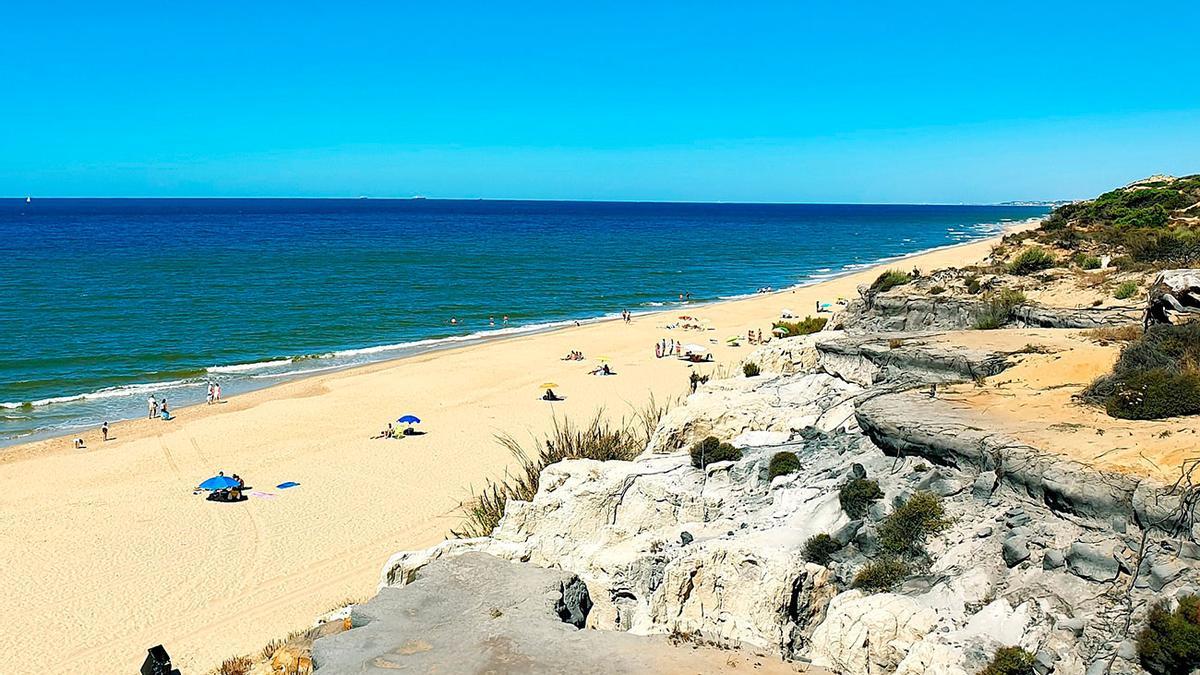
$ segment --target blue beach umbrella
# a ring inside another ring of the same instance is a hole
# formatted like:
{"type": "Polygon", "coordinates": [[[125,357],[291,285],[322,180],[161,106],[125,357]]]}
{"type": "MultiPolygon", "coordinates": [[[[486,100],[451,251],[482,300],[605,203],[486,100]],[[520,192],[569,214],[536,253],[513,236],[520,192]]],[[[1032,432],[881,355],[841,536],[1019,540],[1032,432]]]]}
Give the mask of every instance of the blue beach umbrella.
{"type": "Polygon", "coordinates": [[[422,421],[414,415],[408,414],[403,416],[398,419],[398,422],[404,424],[418,424],[422,421]]]}
{"type": "Polygon", "coordinates": [[[214,476],[201,483],[198,487],[203,490],[215,490],[232,488],[238,486],[238,482],[230,477],[226,476],[214,476]]]}

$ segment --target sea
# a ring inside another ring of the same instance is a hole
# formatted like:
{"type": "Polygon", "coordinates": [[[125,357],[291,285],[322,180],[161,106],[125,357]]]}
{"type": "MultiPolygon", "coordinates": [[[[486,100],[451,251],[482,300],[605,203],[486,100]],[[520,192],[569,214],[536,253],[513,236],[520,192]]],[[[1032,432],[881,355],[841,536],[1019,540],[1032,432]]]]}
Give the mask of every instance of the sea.
{"type": "Polygon", "coordinates": [[[20,199],[0,199],[0,445],[9,445],[145,414],[147,396],[168,397],[173,407],[204,401],[208,382],[220,382],[225,397],[298,377],[458,345],[613,317],[626,309],[635,313],[705,303],[816,282],[899,256],[993,236],[1007,225],[1047,214],[1043,207],[988,206],[577,202],[407,199],[20,199]]]}

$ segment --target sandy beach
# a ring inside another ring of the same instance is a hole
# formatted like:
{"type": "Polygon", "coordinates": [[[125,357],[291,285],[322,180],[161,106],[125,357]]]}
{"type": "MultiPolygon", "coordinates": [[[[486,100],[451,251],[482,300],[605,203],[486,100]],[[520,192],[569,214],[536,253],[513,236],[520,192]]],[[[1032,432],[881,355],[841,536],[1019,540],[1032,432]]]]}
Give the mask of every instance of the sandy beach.
{"type": "MultiPolygon", "coordinates": [[[[818,302],[854,297],[856,287],[879,275],[876,267],[813,286],[671,312],[636,316],[631,323],[610,321],[453,349],[317,376],[234,397],[219,405],[182,408],[173,421],[137,420],[114,424],[108,443],[94,430],[83,435],[87,449],[76,451],[65,437],[0,450],[0,547],[7,553],[0,574],[0,607],[9,619],[0,636],[6,673],[135,672],[149,646],[163,643],[185,674],[203,672],[227,657],[256,650],[269,640],[307,626],[323,611],[374,592],[381,564],[392,552],[434,544],[460,521],[459,504],[490,477],[501,476],[512,459],[494,438],[503,432],[524,440],[547,431],[556,415],[581,420],[603,409],[609,417],[630,417],[653,396],[659,403],[686,395],[689,373],[734,368],[753,346],[727,347],[726,337],[769,328],[785,307],[803,318],[818,302]],[[192,486],[219,471],[240,474],[258,495],[238,504],[214,504],[193,493],[192,486]],[[676,359],[655,359],[654,344],[664,338],[711,347],[714,363],[693,366],[676,359]],[[371,440],[386,423],[407,412],[421,416],[424,435],[395,440],[371,440]],[[680,313],[703,317],[716,329],[703,333],[666,328],[680,313]],[[539,399],[545,381],[554,381],[566,401],[550,404],[539,399]],[[602,378],[588,373],[604,355],[618,375],[602,378]],[[584,362],[559,360],[572,349],[584,352],[584,362]],[[285,481],[297,481],[298,488],[276,489],[285,481]]],[[[995,239],[920,254],[885,266],[931,270],[979,261],[995,239]]]]}

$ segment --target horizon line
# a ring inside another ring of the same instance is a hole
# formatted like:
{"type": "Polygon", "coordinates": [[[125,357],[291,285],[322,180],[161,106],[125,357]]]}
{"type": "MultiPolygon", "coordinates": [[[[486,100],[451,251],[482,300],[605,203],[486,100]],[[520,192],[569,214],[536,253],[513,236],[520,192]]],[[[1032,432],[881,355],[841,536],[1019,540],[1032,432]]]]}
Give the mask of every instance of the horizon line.
{"type": "Polygon", "coordinates": [[[496,197],[432,197],[416,195],[407,197],[380,197],[364,196],[342,197],[324,196],[320,197],[308,196],[102,196],[42,196],[26,195],[0,197],[0,200],[100,200],[205,200],[219,201],[228,200],[295,200],[318,201],[384,201],[523,202],[568,203],[656,204],[735,205],[765,205],[794,206],[798,205],[831,206],[1023,206],[1011,202],[1041,202],[1024,206],[1048,206],[1052,203],[1079,201],[1075,199],[1012,199],[1001,202],[899,202],[745,201],[720,200],[712,201],[653,199],[542,198],[496,197]]]}

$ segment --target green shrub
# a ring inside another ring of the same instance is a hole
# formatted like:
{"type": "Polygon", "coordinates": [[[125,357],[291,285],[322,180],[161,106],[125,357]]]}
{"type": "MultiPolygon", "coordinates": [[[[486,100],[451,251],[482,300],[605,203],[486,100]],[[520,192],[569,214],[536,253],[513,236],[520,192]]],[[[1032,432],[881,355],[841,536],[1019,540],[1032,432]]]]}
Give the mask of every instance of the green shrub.
{"type": "Polygon", "coordinates": [[[979,675],[1034,675],[1034,669],[1035,655],[1021,648],[1013,646],[998,649],[993,659],[986,668],[980,671],[979,675]]]}
{"type": "Polygon", "coordinates": [[[965,283],[968,293],[973,295],[978,294],[981,288],[981,284],[977,276],[971,275],[966,278],[965,283]]]}
{"type": "Polygon", "coordinates": [[[973,328],[977,330],[991,330],[998,329],[1012,320],[1015,309],[1027,300],[1024,294],[1020,291],[1009,289],[1004,289],[996,293],[989,294],[976,314],[973,328]]]}
{"type": "Polygon", "coordinates": [[[1114,418],[1148,420],[1190,415],[1200,413],[1200,372],[1191,371],[1177,372],[1164,368],[1159,368],[1143,372],[1132,373],[1122,381],[1119,387],[1105,402],[1106,412],[1114,418]]]}
{"type": "Polygon", "coordinates": [[[1088,255],[1080,253],[1075,255],[1072,261],[1083,270],[1092,270],[1100,268],[1101,264],[1101,261],[1099,257],[1092,255],[1088,255]]]}
{"type": "Polygon", "coordinates": [[[787,332],[781,337],[792,337],[810,334],[818,332],[824,328],[828,321],[826,317],[814,317],[808,316],[800,321],[791,322],[787,321],[776,321],[773,325],[772,329],[782,328],[787,332]]]}
{"type": "Polygon", "coordinates": [[[811,537],[804,543],[803,555],[806,561],[812,562],[821,565],[827,565],[829,562],[833,553],[840,550],[841,546],[829,535],[825,533],[821,533],[811,537]]]}
{"type": "Polygon", "coordinates": [[[895,287],[903,285],[912,281],[911,274],[896,270],[887,270],[878,276],[874,282],[870,285],[870,291],[875,292],[885,292],[895,287]]]}
{"type": "Polygon", "coordinates": [[[1179,607],[1174,611],[1169,611],[1168,601],[1162,600],[1152,606],[1147,615],[1146,624],[1137,637],[1138,657],[1144,669],[1155,675],[1185,675],[1200,665],[1200,596],[1186,595],[1179,599],[1179,607]]]}
{"type": "Polygon", "coordinates": [[[916,556],[924,554],[924,546],[929,536],[939,533],[950,525],[950,521],[945,515],[944,507],[939,497],[931,492],[918,491],[884,519],[878,530],[880,546],[885,551],[892,554],[916,556]]]}
{"type": "Polygon", "coordinates": [[[1123,300],[1133,297],[1138,291],[1138,286],[1136,282],[1132,281],[1125,281],[1118,285],[1118,286],[1114,293],[1114,298],[1123,300]]]}
{"type": "Polygon", "coordinates": [[[798,457],[794,453],[788,452],[777,452],[771,458],[768,469],[769,480],[779,476],[798,472],[801,467],[798,457]]]}
{"type": "Polygon", "coordinates": [[[1031,247],[1023,250],[1007,267],[1008,273],[1015,275],[1027,275],[1055,266],[1054,256],[1046,250],[1039,247],[1031,247]]]}
{"type": "Polygon", "coordinates": [[[855,576],[851,584],[851,588],[859,589],[869,593],[889,591],[909,576],[912,572],[911,568],[905,561],[892,557],[884,557],[869,562],[861,568],[855,576]]]}
{"type": "Polygon", "coordinates": [[[692,445],[690,452],[693,466],[701,469],[714,462],[739,460],[743,457],[741,450],[726,442],[722,442],[714,436],[710,436],[692,445]]]}
{"type": "Polygon", "coordinates": [[[743,365],[743,372],[746,378],[758,376],[761,372],[760,368],[755,362],[748,362],[743,365]]]}
{"type": "Polygon", "coordinates": [[[1152,326],[1138,337],[1125,345],[1110,374],[1098,378],[1082,393],[1085,400],[1104,405],[1110,416],[1132,419],[1155,419],[1200,413],[1200,322],[1190,322],[1185,324],[1152,326]]]}
{"type": "Polygon", "coordinates": [[[883,494],[875,480],[861,478],[848,481],[839,491],[839,502],[843,510],[852,518],[857,519],[865,516],[872,503],[881,498],[883,494]]]}

